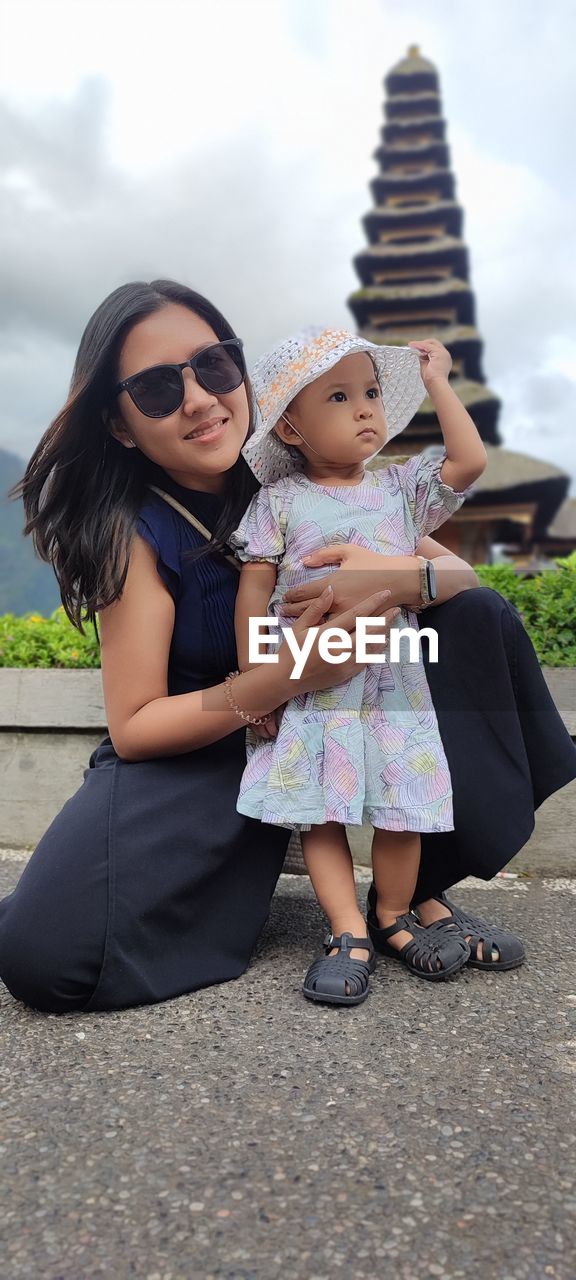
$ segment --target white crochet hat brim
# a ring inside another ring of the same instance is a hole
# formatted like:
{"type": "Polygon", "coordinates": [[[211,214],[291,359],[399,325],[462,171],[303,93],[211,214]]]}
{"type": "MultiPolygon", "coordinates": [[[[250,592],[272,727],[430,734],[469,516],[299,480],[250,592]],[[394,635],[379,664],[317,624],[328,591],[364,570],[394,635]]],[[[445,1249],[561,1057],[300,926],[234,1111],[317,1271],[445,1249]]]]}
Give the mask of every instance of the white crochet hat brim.
{"type": "Polygon", "coordinates": [[[403,430],[417,411],[427,394],[420,373],[420,363],[416,351],[408,347],[385,346],[371,343],[345,330],[316,327],[306,329],[284,340],[258,360],[250,375],[254,394],[254,431],[241,452],[259,482],[269,484],[300,469],[303,462],[302,456],[282,443],[273,430],[283,413],[298,393],[349,354],[365,352],[371,356],[382,394],[389,440],[403,430]]]}

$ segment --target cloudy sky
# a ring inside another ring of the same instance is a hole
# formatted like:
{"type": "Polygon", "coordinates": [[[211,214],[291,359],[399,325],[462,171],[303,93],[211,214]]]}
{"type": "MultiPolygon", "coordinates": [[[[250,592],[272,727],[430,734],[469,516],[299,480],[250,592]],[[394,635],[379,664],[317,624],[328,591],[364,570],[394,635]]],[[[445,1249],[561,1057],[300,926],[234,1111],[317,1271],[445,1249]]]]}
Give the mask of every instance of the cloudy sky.
{"type": "Polygon", "coordinates": [[[74,0],[3,0],[0,19],[0,125],[1,241],[0,444],[26,457],[64,398],[78,341],[90,313],[110,290],[129,279],[171,275],[210,295],[244,337],[250,358],[295,327],[310,321],[354,325],[344,300],[357,283],[350,259],[365,245],[360,219],[372,203],[367,184],[377,169],[372,158],[382,120],[383,76],[414,42],[439,69],[458,197],[463,206],[488,380],[504,399],[501,427],[506,446],[550,460],[570,471],[576,493],[576,257],[574,250],[576,97],[573,90],[575,18],[571,0],[536,6],[515,0],[444,0],[435,6],[424,0],[74,0]]]}

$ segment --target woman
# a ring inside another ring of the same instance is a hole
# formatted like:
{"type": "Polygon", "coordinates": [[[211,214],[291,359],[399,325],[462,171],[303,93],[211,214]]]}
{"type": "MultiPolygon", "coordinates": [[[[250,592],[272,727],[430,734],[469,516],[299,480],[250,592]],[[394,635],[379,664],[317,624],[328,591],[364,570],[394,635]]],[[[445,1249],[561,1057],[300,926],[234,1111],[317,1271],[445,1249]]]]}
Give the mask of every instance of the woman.
{"type": "MultiPolygon", "coordinates": [[[[20,487],[37,550],[54,565],[71,620],[99,616],[103,680],[110,735],[93,755],[84,782],[46,832],[13,893],[0,904],[0,976],[15,997],[38,1009],[60,1012],[114,1009],[163,999],[242,974],[266,917],[284,856],[288,833],[239,816],[235,805],[244,761],[244,724],[266,716],[296,691],[289,659],[226,679],[235,666],[233,613],[238,574],[223,552],[255,487],[240,452],[249,429],[249,399],[240,343],[213,304],[182,286],[163,281],[123,286],[107,298],[89,322],[80,344],[68,401],[39,444],[20,487]],[[213,534],[208,546],[196,522],[213,534]],[[194,517],[192,526],[171,499],[194,517]]],[[[529,689],[507,690],[525,700],[529,739],[522,758],[523,718],[497,744],[508,765],[510,738],[518,782],[509,806],[522,805],[526,838],[534,818],[530,779],[534,706],[543,707],[547,717],[535,759],[555,756],[556,765],[538,775],[536,802],[576,775],[575,752],[551,704],[545,701],[540,673],[521,649],[521,677],[529,689]]],[[[465,643],[470,630],[484,627],[495,643],[494,661],[505,685],[511,632],[523,632],[516,617],[497,596],[479,590],[459,592],[476,582],[472,571],[428,540],[420,550],[436,559],[441,606],[434,614],[443,652],[442,609],[456,610],[465,643]]],[[[339,570],[321,597],[308,604],[299,621],[303,632],[330,611],[333,621],[353,632],[355,615],[379,614],[395,600],[374,592],[374,561],[363,563],[360,554],[353,564],[360,576],[339,570]]],[[[441,685],[447,668],[450,678],[444,710],[436,706],[451,768],[450,733],[458,741],[465,724],[453,699],[468,697],[474,729],[493,750],[493,722],[476,706],[466,653],[459,678],[460,647],[451,621],[452,641],[443,654],[441,685]]],[[[446,914],[447,908],[429,896],[468,872],[466,837],[458,850],[447,847],[425,860],[421,913],[446,914]]],[[[338,668],[323,665],[315,648],[297,689],[324,688],[360,669],[351,659],[338,668]]],[[[420,600],[419,563],[409,558],[393,568],[395,597],[408,605],[420,600]]],[[[516,851],[517,829],[493,837],[488,875],[516,851]]],[[[381,560],[378,586],[385,588],[391,565],[381,560]]],[[[475,782],[466,775],[462,789],[467,805],[475,782]]],[[[457,767],[453,780],[455,799],[462,781],[457,767]]],[[[439,683],[430,667],[429,678],[435,698],[439,683]]]]}

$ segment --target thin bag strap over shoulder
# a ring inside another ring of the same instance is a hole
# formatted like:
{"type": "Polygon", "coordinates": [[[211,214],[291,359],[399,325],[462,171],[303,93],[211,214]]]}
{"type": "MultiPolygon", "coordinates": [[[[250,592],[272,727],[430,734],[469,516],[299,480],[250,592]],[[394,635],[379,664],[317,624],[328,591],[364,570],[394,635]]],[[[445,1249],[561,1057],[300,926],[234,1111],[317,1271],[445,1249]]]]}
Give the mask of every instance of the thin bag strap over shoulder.
{"type": "MultiPolygon", "coordinates": [[[[183,516],[207,541],[211,540],[212,536],[211,532],[203,525],[201,521],[190,512],[187,508],[171,495],[153,484],[149,484],[148,488],[154,492],[159,496],[169,505],[183,516]]],[[[241,566],[237,560],[231,555],[224,554],[225,559],[239,571],[241,570],[241,566]]]]}

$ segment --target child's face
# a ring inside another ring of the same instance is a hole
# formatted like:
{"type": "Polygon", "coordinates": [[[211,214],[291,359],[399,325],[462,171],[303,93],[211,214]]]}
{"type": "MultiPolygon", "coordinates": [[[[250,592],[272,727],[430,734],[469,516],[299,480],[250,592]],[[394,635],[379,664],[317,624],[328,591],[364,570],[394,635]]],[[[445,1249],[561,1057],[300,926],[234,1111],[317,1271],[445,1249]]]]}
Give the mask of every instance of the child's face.
{"type": "Polygon", "coordinates": [[[348,355],[299,393],[288,407],[286,414],[295,431],[282,418],[275,428],[278,435],[286,444],[295,445],[311,464],[326,463],[344,467],[364,463],[386,443],[387,429],[381,392],[370,356],[362,352],[348,355]],[[297,432],[301,432],[304,440],[298,438],[297,432]]]}

